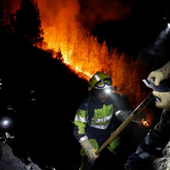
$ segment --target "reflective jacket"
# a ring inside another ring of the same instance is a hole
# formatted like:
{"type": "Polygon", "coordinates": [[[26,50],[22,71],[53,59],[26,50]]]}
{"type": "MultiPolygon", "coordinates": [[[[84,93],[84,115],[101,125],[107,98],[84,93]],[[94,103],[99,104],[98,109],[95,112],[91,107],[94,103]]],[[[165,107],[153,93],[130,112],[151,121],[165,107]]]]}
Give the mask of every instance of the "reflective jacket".
{"type": "Polygon", "coordinates": [[[168,111],[164,110],[161,116],[160,122],[155,126],[155,128],[150,130],[146,136],[141,142],[135,152],[131,155],[129,157],[125,165],[125,170],[146,170],[146,168],[151,167],[152,167],[152,163],[153,161],[156,157],[160,157],[162,156],[162,152],[165,146],[166,146],[170,139],[170,110],[168,111]]]}
{"type": "Polygon", "coordinates": [[[75,123],[74,131],[74,135],[77,140],[79,141],[84,137],[93,138],[97,139],[98,138],[103,138],[103,141],[107,139],[110,135],[110,133],[114,131],[114,126],[111,122],[113,115],[116,111],[118,107],[118,105],[116,105],[116,95],[113,93],[112,95],[108,97],[107,102],[103,104],[98,98],[93,95],[91,95],[83,101],[82,102],[79,107],[75,115],[74,123],[75,123]]]}

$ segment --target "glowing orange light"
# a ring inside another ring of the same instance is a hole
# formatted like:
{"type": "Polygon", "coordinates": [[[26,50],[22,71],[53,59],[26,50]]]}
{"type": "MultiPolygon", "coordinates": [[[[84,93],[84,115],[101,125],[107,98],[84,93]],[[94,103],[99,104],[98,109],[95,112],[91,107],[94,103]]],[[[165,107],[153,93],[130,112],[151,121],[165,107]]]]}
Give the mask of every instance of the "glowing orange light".
{"type": "MultiPolygon", "coordinates": [[[[43,38],[44,36],[44,43],[39,47],[45,50],[54,50],[53,57],[61,60],[65,64],[81,78],[88,80],[94,74],[98,71],[106,72],[112,79],[114,89],[119,93],[126,95],[131,103],[133,108],[136,108],[141,101],[146,97],[146,93],[141,86],[141,81],[143,77],[145,77],[146,68],[142,65],[139,57],[134,61],[130,58],[126,56],[124,52],[119,53],[116,47],[109,50],[106,41],[103,41],[103,43],[99,43],[98,38],[91,34],[89,29],[82,24],[85,18],[80,16],[82,13],[80,11],[81,7],[77,0],[60,0],[56,1],[48,0],[37,0],[39,10],[41,19],[41,24],[44,31],[43,38]],[[58,52],[61,55],[56,56],[58,52]]],[[[118,10],[108,10],[108,8],[104,8],[107,10],[102,14],[108,14],[103,18],[108,19],[114,16],[116,20],[118,19],[124,18],[130,9],[130,5],[125,7],[125,9],[123,4],[122,9],[122,16],[119,12],[117,13],[113,13],[118,10]]],[[[14,1],[10,1],[15,9],[16,10],[20,8],[21,0],[16,0],[14,1]],[[16,1],[18,5],[16,9],[16,1]]],[[[93,14],[88,16],[88,24],[90,19],[94,19],[94,12],[87,14],[93,14]]],[[[114,5],[106,4],[110,7],[115,6],[115,1],[114,5]]],[[[119,8],[121,4],[117,1],[119,8]]],[[[105,6],[106,3],[103,1],[105,6]]],[[[4,3],[7,1],[3,1],[4,3]]]]}
{"type": "Polygon", "coordinates": [[[151,124],[144,119],[141,120],[141,121],[143,125],[149,127],[150,125],[151,124]]]}

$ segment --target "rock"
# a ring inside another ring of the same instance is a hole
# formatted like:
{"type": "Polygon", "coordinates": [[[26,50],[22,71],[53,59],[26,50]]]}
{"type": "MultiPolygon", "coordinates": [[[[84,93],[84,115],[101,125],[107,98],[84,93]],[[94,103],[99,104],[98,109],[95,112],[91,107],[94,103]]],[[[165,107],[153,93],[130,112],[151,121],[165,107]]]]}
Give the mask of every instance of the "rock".
{"type": "Polygon", "coordinates": [[[157,170],[170,170],[170,140],[164,149],[162,153],[163,155],[163,157],[155,159],[153,163],[154,169],[157,170]]]}
{"type": "Polygon", "coordinates": [[[6,143],[0,143],[0,170],[26,170],[26,168],[23,163],[19,158],[15,157],[12,151],[12,148],[6,143]]]}
{"type": "Polygon", "coordinates": [[[38,165],[37,165],[31,161],[30,163],[26,165],[23,161],[14,155],[11,147],[6,143],[0,143],[0,170],[41,170],[38,165]]]}

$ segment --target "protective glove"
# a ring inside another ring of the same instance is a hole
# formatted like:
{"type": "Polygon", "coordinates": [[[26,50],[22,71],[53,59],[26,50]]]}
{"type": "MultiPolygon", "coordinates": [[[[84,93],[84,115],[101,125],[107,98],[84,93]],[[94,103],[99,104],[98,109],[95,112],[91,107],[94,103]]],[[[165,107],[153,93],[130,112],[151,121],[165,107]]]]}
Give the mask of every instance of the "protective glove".
{"type": "Polygon", "coordinates": [[[91,144],[88,139],[86,139],[80,142],[82,147],[84,148],[88,157],[89,162],[92,162],[96,160],[94,159],[97,159],[99,155],[94,154],[96,153],[96,151],[91,144]]]}
{"type": "Polygon", "coordinates": [[[161,68],[157,70],[153,71],[148,75],[148,79],[155,78],[155,81],[154,82],[156,86],[159,86],[160,82],[165,79],[168,79],[170,76],[170,61],[167,63],[161,68]]]}
{"type": "Polygon", "coordinates": [[[156,106],[156,107],[164,109],[170,109],[170,92],[159,92],[153,91],[152,94],[156,97],[157,97],[161,100],[160,104],[157,100],[155,104],[156,106]]]}

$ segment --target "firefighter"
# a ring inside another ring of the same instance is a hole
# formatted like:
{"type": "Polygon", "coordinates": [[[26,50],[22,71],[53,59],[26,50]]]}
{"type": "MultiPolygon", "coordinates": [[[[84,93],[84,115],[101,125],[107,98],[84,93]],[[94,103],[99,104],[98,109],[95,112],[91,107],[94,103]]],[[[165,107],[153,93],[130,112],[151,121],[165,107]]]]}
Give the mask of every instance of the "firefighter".
{"type": "MultiPolygon", "coordinates": [[[[118,108],[118,104],[116,102],[116,94],[112,92],[112,81],[110,77],[106,74],[102,72],[98,71],[92,77],[89,81],[89,85],[88,89],[89,93],[87,98],[82,101],[75,115],[74,122],[74,131],[73,133],[76,139],[80,142],[81,146],[80,153],[82,157],[82,162],[81,166],[78,170],[91,170],[94,164],[95,160],[100,156],[96,154],[97,149],[108,139],[116,127],[111,120],[113,119],[113,114],[115,117],[115,113],[118,108]]],[[[112,152],[114,152],[114,150],[120,143],[120,136],[119,136],[113,140],[107,148],[112,152]]],[[[119,126],[123,122],[120,122],[119,126]]]]}
{"type": "MultiPolygon", "coordinates": [[[[127,170],[141,170],[145,169],[149,170],[153,169],[153,161],[156,157],[160,157],[162,156],[162,152],[165,146],[166,146],[170,139],[169,130],[170,132],[170,91],[168,92],[158,92],[154,91],[152,92],[154,96],[159,98],[161,101],[160,103],[156,100],[155,104],[157,108],[163,109],[161,116],[160,122],[152,129],[151,129],[143,140],[142,140],[134,153],[128,157],[126,164],[124,165],[124,169],[127,170]]],[[[170,78],[170,61],[167,63],[159,69],[153,71],[148,75],[148,79],[152,78],[153,77],[154,78],[154,82],[156,86],[159,86],[160,82],[166,79],[170,78]]]]}

